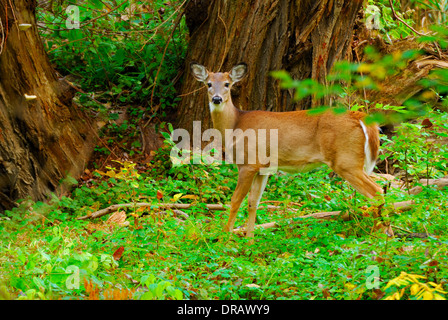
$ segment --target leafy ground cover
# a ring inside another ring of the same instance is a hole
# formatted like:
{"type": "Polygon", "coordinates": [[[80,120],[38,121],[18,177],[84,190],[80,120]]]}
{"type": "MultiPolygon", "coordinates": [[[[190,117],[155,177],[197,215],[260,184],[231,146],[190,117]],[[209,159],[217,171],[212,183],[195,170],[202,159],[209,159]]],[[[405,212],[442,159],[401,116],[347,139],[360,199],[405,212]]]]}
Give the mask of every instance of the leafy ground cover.
{"type": "MultiPolygon", "coordinates": [[[[301,299],[333,299],[444,298],[448,273],[447,190],[425,187],[423,192],[410,196],[405,189],[389,189],[384,208],[397,236],[392,239],[371,229],[375,223],[369,212],[372,207],[365,199],[353,192],[345,182],[324,168],[300,175],[277,175],[270,178],[257,219],[258,224],[274,221],[279,225],[276,229],[258,229],[253,243],[242,237],[221,232],[228,215],[225,211],[208,211],[203,203],[228,203],[236,183],[236,169],[229,165],[211,166],[200,165],[165,168],[159,162],[169,162],[167,149],[162,149],[151,164],[141,166],[131,163],[120,163],[104,172],[93,172],[89,180],[81,182],[69,195],[55,195],[49,203],[25,201],[0,221],[0,238],[3,244],[0,249],[0,278],[3,297],[23,299],[301,299]],[[183,211],[190,217],[181,220],[171,212],[162,215],[157,208],[126,208],[127,223],[115,225],[108,222],[108,216],[95,220],[75,219],[117,203],[134,203],[138,202],[165,203],[195,203],[192,209],[183,211]],[[315,212],[344,210],[354,215],[352,221],[307,219],[299,220],[299,216],[315,212]],[[416,202],[411,210],[399,213],[392,208],[392,203],[411,199],[416,202]],[[272,212],[263,207],[270,202],[284,207],[272,212]],[[430,235],[423,238],[404,237],[411,232],[430,235]]],[[[245,201],[237,219],[240,226],[245,221],[247,205],[245,201]]]]}
{"type": "MultiPolygon", "coordinates": [[[[70,193],[56,193],[45,203],[22,200],[19,207],[0,216],[0,298],[13,299],[377,299],[446,299],[448,273],[447,188],[424,187],[422,192],[411,196],[407,191],[421,179],[446,177],[448,153],[446,140],[448,136],[447,116],[432,105],[425,117],[398,126],[396,135],[382,138],[381,168],[392,168],[399,188],[388,187],[383,212],[387,214],[396,235],[392,239],[372,229],[376,222],[370,215],[375,206],[351,190],[347,183],[323,168],[304,174],[271,176],[257,216],[257,224],[275,221],[278,228],[256,230],[254,241],[221,231],[228,214],[224,211],[209,211],[204,204],[228,203],[236,185],[237,169],[227,165],[216,166],[188,165],[173,168],[169,156],[170,144],[156,153],[151,162],[117,162],[108,168],[104,159],[92,163],[79,182],[69,178],[62,183],[74,185],[70,193]],[[107,216],[93,220],[76,219],[117,203],[133,203],[152,202],[154,207],[130,207],[123,210],[127,220],[112,224],[107,216]],[[337,210],[348,212],[354,217],[351,221],[307,219],[298,218],[311,213],[337,210]],[[193,203],[193,208],[184,211],[189,218],[183,219],[171,211],[156,208],[156,203],[193,203]],[[409,211],[401,212],[393,209],[393,202],[415,200],[409,211]],[[266,209],[267,203],[279,206],[275,212],[266,209]]],[[[97,153],[108,159],[117,144],[131,157],[139,151],[137,127],[155,117],[164,117],[176,104],[177,66],[182,65],[186,50],[185,22],[180,19],[178,31],[171,34],[183,2],[135,1],[135,7],[124,4],[121,8],[109,1],[82,1],[80,8],[81,21],[86,27],[71,33],[59,28],[66,18],[62,10],[39,11],[42,36],[51,60],[63,74],[70,73],[80,90],[75,100],[104,125],[100,133],[103,143],[97,146],[97,153]],[[127,110],[129,119],[116,124],[121,110],[127,110]],[[111,13],[98,19],[105,11],[111,13]]],[[[375,83],[364,76],[393,72],[407,61],[388,55],[377,63],[340,65],[340,77],[347,75],[363,89],[375,83]],[[361,67],[364,74],[351,77],[361,67]]],[[[410,35],[409,29],[392,18],[388,1],[369,1],[370,9],[365,16],[379,17],[381,35],[388,40],[410,35]]],[[[445,111],[448,73],[441,72],[425,84],[427,97],[419,105],[435,100],[445,111]]],[[[300,88],[304,96],[315,93],[312,82],[291,83],[300,88]]],[[[245,201],[238,214],[237,226],[246,220],[247,205],[245,201]]],[[[357,110],[368,103],[356,101],[343,108],[357,110]]],[[[403,106],[379,106],[380,110],[406,111],[403,106]]],[[[415,13],[406,11],[401,17],[411,25],[415,13]]],[[[430,37],[427,41],[440,41],[442,49],[446,49],[446,33],[444,38],[430,37]]],[[[342,87],[334,93],[347,96],[348,88],[342,87]]],[[[428,17],[446,21],[441,12],[428,17]]],[[[380,179],[379,184],[386,186],[389,182],[380,179]]]]}

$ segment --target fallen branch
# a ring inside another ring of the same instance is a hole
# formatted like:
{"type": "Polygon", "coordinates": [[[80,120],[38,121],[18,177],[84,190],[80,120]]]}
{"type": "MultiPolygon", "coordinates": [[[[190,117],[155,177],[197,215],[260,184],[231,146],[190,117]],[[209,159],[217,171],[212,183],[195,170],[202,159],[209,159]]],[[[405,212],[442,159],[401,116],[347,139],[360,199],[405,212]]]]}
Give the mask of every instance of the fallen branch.
{"type": "MultiPolygon", "coordinates": [[[[196,204],[179,204],[161,203],[157,204],[151,203],[127,203],[125,204],[116,204],[82,217],[78,217],[77,220],[95,219],[117,211],[122,208],[137,208],[148,207],[162,209],[172,209],[175,215],[186,219],[190,218],[183,210],[192,208],[196,204]]],[[[302,219],[306,218],[329,219],[337,217],[341,214],[341,211],[336,211],[332,212],[320,212],[308,215],[297,217],[302,219]]],[[[396,210],[405,211],[410,209],[414,203],[414,201],[406,201],[394,203],[394,207],[396,210]]],[[[221,204],[206,204],[207,209],[213,211],[223,211],[227,210],[227,207],[221,204]]],[[[268,205],[264,207],[269,210],[278,210],[287,209],[296,212],[301,209],[287,208],[279,206],[268,205]]],[[[265,224],[256,226],[256,227],[271,228],[276,226],[274,222],[265,224]]],[[[339,217],[345,221],[350,219],[347,213],[339,217]]],[[[240,232],[244,230],[243,228],[241,229],[235,229],[234,232],[240,232]]]]}
{"type": "Polygon", "coordinates": [[[411,200],[407,201],[397,202],[392,205],[394,205],[394,209],[397,210],[403,211],[407,211],[411,209],[414,204],[415,206],[415,201],[411,200]]]}
{"type": "Polygon", "coordinates": [[[448,68],[448,62],[437,60],[426,60],[417,62],[416,63],[419,68],[421,68],[427,65],[431,65],[436,66],[440,68],[448,68]]]}
{"type": "Polygon", "coordinates": [[[396,234],[396,237],[401,238],[410,238],[410,239],[414,238],[418,238],[423,239],[427,238],[432,235],[425,233],[411,233],[405,234],[400,233],[396,234]]]}
{"type": "MultiPolygon", "coordinates": [[[[448,178],[442,178],[440,179],[421,179],[420,178],[419,183],[424,185],[427,186],[437,186],[438,190],[440,190],[444,188],[444,187],[448,187],[448,178]]],[[[421,186],[417,186],[409,190],[409,194],[415,195],[423,191],[423,187],[421,186]]]]}
{"type": "MultiPolygon", "coordinates": [[[[175,215],[174,219],[181,223],[184,223],[185,221],[189,216],[185,213],[183,211],[177,210],[172,210],[172,211],[175,215]],[[183,217],[183,219],[177,218],[179,217],[183,217]]],[[[169,215],[169,211],[160,211],[155,214],[157,215],[169,215]]]]}
{"type": "Polygon", "coordinates": [[[188,219],[189,217],[189,215],[184,212],[180,210],[175,209],[177,210],[173,210],[173,211],[175,214],[175,215],[183,217],[184,219],[188,219]]]}
{"type": "MultiPolygon", "coordinates": [[[[116,204],[95,212],[86,216],[78,217],[77,220],[81,220],[92,219],[98,218],[116,211],[122,208],[132,208],[151,207],[163,209],[172,209],[175,214],[184,218],[190,217],[185,213],[179,210],[184,209],[188,209],[193,205],[189,204],[170,204],[164,203],[160,204],[146,203],[128,203],[126,204],[116,204]]],[[[211,204],[206,206],[210,210],[225,210],[222,205],[215,205],[211,204]]]]}
{"type": "MultiPolygon", "coordinates": [[[[272,200],[268,200],[260,202],[260,204],[274,203],[275,204],[281,204],[285,205],[285,202],[286,201],[272,200]]],[[[289,205],[296,206],[302,206],[303,204],[295,202],[288,202],[290,203],[286,203],[287,206],[291,206],[289,205]]]]}
{"type": "MultiPolygon", "coordinates": [[[[292,220],[290,224],[294,224],[302,222],[301,218],[302,219],[312,218],[319,219],[333,219],[340,218],[345,221],[350,220],[349,214],[341,211],[335,211],[331,212],[320,212],[312,214],[301,216],[297,216],[298,220],[292,220]]],[[[393,204],[395,210],[406,211],[411,209],[415,202],[411,200],[412,201],[408,201],[398,202],[393,204]]],[[[262,228],[267,229],[271,228],[275,228],[279,225],[275,222],[271,222],[263,224],[257,225],[256,224],[255,228],[262,228]]],[[[238,233],[245,232],[245,228],[243,227],[233,229],[233,233],[238,233]]]]}
{"type": "MultiPolygon", "coordinates": [[[[95,212],[86,216],[78,217],[77,220],[95,219],[111,213],[115,212],[121,208],[133,208],[150,207],[164,209],[171,209],[183,210],[192,208],[195,204],[177,204],[161,203],[157,204],[151,203],[128,203],[126,204],[116,204],[95,212]]],[[[221,204],[206,204],[207,209],[213,211],[223,211],[227,210],[227,207],[221,204]]],[[[286,209],[282,206],[278,206],[268,205],[263,208],[270,210],[275,210],[286,209]]],[[[291,208],[287,209],[293,211],[297,211],[300,209],[291,208]]],[[[185,214],[188,217],[187,213],[179,214],[178,215],[185,217],[185,214]]],[[[178,212],[174,210],[175,214],[180,213],[178,212]]]]}
{"type": "MultiPolygon", "coordinates": [[[[315,218],[318,219],[333,219],[338,217],[341,215],[342,211],[335,211],[333,212],[320,212],[312,214],[296,217],[299,219],[315,218]]],[[[255,228],[262,228],[267,229],[271,228],[275,228],[279,225],[275,222],[271,222],[269,223],[262,224],[258,225],[255,225],[255,228]]],[[[245,232],[245,228],[243,227],[239,227],[241,228],[236,228],[232,231],[235,233],[245,232]]],[[[291,220],[291,224],[296,224],[302,222],[301,220],[291,220]]],[[[344,220],[348,220],[348,214],[345,214],[340,217],[344,220]]]]}

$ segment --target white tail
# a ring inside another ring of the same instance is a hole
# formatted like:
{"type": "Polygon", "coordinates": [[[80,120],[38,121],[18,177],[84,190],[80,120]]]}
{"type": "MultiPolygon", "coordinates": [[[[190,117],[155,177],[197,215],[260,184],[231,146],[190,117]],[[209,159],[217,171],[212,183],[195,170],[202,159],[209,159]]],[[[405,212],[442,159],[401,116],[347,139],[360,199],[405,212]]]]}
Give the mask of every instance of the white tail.
{"type": "Polygon", "coordinates": [[[371,152],[371,148],[369,144],[369,137],[368,130],[366,126],[362,120],[360,120],[360,124],[363,130],[365,136],[364,153],[365,154],[364,167],[365,170],[368,175],[371,175],[376,164],[376,160],[377,154],[373,157],[371,152]]]}
{"type": "MultiPolygon", "coordinates": [[[[191,67],[194,78],[208,86],[209,106],[214,127],[221,132],[221,136],[225,138],[225,131],[230,129],[235,130],[240,129],[244,132],[251,129],[255,132],[265,130],[270,131],[275,130],[278,134],[278,146],[273,146],[266,142],[264,146],[258,143],[257,148],[263,147],[271,152],[273,147],[277,147],[278,170],[290,172],[304,172],[323,164],[330,166],[337,174],[349,182],[355,189],[368,198],[382,195],[382,189],[368,176],[373,170],[379,147],[379,133],[378,126],[372,125],[367,126],[363,121],[365,114],[360,112],[351,112],[341,115],[336,115],[330,111],[317,115],[308,115],[306,111],[280,112],[256,111],[241,111],[233,105],[230,92],[232,85],[244,78],[247,72],[247,65],[243,63],[236,65],[230,72],[222,73],[211,73],[203,66],[192,62],[191,67]]],[[[247,161],[237,164],[239,173],[237,186],[231,200],[230,216],[224,230],[232,232],[237,212],[242,202],[249,191],[248,206],[249,215],[246,230],[246,236],[253,236],[257,208],[267,182],[268,175],[260,174],[260,170],[270,165],[257,156],[255,163],[247,161]]],[[[245,146],[244,151],[244,159],[249,159],[249,153],[255,150],[252,146],[245,146]]],[[[233,146],[227,141],[223,141],[227,145],[233,146]]]]}

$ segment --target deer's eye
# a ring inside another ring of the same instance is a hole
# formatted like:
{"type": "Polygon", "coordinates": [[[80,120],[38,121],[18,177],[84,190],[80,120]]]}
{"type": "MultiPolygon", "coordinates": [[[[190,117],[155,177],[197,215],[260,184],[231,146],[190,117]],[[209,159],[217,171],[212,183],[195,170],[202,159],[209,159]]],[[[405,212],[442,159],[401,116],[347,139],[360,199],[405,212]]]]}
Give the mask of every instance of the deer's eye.
{"type": "Polygon", "coordinates": [[[227,87],[227,89],[230,85],[230,83],[225,83],[225,87],[227,87]]]}
{"type": "Polygon", "coordinates": [[[209,83],[207,84],[210,89],[212,86],[212,85],[213,84],[209,83]]]}

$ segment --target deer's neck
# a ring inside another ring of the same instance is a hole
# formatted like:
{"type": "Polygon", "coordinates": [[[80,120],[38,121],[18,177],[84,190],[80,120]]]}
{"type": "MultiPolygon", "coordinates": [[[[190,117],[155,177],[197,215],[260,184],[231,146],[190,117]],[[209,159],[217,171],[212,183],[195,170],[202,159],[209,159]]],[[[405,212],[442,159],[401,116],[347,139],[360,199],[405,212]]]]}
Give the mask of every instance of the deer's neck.
{"type": "Polygon", "coordinates": [[[210,110],[214,128],[220,131],[223,137],[225,136],[225,129],[234,129],[239,119],[240,111],[235,107],[230,99],[227,102],[220,105],[216,105],[210,102],[210,110]]]}

